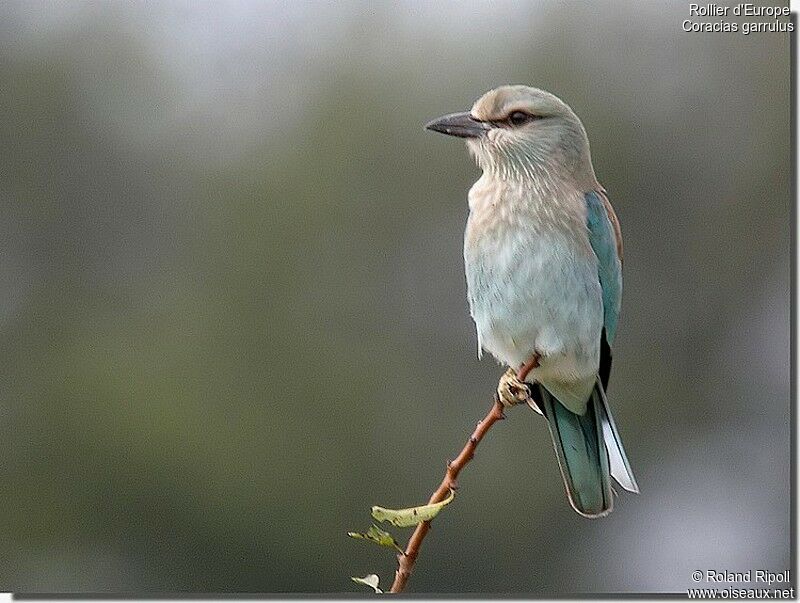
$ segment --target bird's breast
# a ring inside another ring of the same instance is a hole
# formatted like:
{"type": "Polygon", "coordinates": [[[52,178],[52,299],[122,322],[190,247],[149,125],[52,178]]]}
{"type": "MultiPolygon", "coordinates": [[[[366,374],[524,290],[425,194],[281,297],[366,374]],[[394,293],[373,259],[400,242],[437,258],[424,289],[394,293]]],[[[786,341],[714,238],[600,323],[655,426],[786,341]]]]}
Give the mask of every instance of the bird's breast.
{"type": "Polygon", "coordinates": [[[470,213],[465,234],[464,253],[470,311],[475,322],[480,346],[506,364],[517,366],[528,359],[534,351],[550,356],[552,368],[565,373],[584,373],[591,370],[602,324],[602,298],[597,273],[597,261],[588,240],[585,203],[581,191],[542,185],[541,191],[481,178],[469,193],[470,213]]]}

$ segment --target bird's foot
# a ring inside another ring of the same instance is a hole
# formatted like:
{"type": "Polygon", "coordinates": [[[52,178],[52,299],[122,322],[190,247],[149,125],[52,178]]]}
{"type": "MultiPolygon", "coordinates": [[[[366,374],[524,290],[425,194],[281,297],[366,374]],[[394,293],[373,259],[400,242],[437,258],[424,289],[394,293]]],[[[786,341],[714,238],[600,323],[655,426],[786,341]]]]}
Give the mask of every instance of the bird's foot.
{"type": "Polygon", "coordinates": [[[531,391],[528,385],[519,379],[516,371],[509,367],[500,379],[497,389],[497,395],[499,400],[506,409],[517,404],[528,403],[531,399],[531,391]]]}

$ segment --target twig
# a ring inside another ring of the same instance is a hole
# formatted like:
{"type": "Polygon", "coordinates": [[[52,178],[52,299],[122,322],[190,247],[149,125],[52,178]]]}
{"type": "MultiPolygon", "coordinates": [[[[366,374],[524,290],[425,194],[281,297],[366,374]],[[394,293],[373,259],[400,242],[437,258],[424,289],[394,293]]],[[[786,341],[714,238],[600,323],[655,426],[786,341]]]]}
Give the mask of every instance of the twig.
{"type": "MultiPolygon", "coordinates": [[[[445,499],[449,492],[458,488],[457,479],[460,472],[473,458],[476,448],[486,434],[497,421],[505,419],[504,408],[497,394],[495,394],[493,403],[488,413],[478,424],[464,447],[456,458],[448,463],[444,479],[429,500],[428,504],[438,503],[445,499]]],[[[403,553],[398,554],[398,567],[389,593],[399,593],[403,591],[412,572],[422,544],[430,528],[430,521],[424,521],[417,525],[403,553]]],[[[517,378],[523,382],[528,373],[538,365],[538,356],[531,361],[522,366],[518,372],[517,378]]]]}

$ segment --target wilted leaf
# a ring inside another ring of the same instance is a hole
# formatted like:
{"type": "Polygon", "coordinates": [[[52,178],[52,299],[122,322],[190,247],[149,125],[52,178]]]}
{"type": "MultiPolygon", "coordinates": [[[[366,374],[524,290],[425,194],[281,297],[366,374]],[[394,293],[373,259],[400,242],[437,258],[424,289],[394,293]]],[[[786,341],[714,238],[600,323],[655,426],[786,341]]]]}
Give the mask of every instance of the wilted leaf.
{"type": "Polygon", "coordinates": [[[385,521],[397,527],[410,527],[432,519],[440,512],[442,508],[453,500],[455,491],[451,490],[449,496],[441,502],[415,507],[396,510],[375,506],[372,507],[372,517],[381,522],[385,521]]]}
{"type": "Polygon", "coordinates": [[[366,533],[348,532],[348,536],[358,539],[364,539],[372,541],[382,546],[394,549],[401,553],[404,552],[390,533],[382,530],[373,524],[366,533]]]}
{"type": "Polygon", "coordinates": [[[366,585],[374,589],[375,593],[381,594],[384,592],[378,587],[379,581],[379,577],[374,574],[370,574],[362,578],[356,577],[351,577],[351,581],[352,580],[357,583],[366,585]]]}

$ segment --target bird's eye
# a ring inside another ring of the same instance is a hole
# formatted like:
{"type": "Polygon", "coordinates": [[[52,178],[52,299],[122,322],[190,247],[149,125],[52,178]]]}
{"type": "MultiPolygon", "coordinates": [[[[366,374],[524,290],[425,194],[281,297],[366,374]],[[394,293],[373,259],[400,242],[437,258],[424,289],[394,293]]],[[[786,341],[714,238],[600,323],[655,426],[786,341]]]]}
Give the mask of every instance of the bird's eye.
{"type": "Polygon", "coordinates": [[[509,115],[508,120],[509,124],[513,126],[518,126],[522,125],[532,119],[532,116],[524,112],[520,111],[514,111],[509,115]]]}

